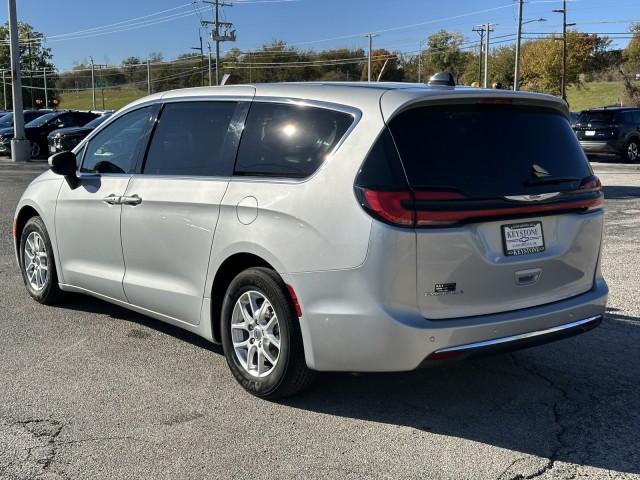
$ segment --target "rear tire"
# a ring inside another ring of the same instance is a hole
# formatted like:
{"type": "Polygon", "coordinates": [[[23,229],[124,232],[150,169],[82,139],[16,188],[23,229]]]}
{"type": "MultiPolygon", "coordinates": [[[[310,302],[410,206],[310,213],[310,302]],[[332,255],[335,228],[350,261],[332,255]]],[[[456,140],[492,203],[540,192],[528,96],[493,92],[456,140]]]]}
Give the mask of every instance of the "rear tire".
{"type": "Polygon", "coordinates": [[[41,217],[35,216],[28,220],[21,234],[19,255],[21,272],[29,295],[35,300],[43,304],[52,304],[57,302],[62,298],[62,293],[59,287],[53,251],[50,238],[41,217]]]}
{"type": "Polygon", "coordinates": [[[306,365],[301,332],[295,308],[282,279],[272,270],[265,268],[251,268],[242,272],[231,282],[223,301],[221,321],[222,343],[227,362],[234,377],[246,391],[258,397],[269,399],[273,399],[295,394],[307,386],[313,378],[314,374],[306,365]]]}
{"type": "Polygon", "coordinates": [[[632,137],[627,143],[622,153],[622,157],[625,162],[629,163],[633,163],[638,161],[640,153],[640,142],[636,139],[632,137]]]}

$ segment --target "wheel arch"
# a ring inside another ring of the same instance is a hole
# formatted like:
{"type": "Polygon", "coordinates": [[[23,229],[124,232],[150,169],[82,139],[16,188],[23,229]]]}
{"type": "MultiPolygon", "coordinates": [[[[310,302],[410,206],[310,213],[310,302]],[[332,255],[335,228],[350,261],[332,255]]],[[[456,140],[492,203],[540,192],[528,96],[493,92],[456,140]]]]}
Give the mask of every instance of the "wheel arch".
{"type": "Polygon", "coordinates": [[[33,207],[29,205],[24,205],[26,206],[22,207],[14,219],[13,229],[14,239],[14,248],[17,260],[19,260],[20,239],[25,226],[28,220],[36,216],[41,216],[39,212],[33,207]]]}
{"type": "Polygon", "coordinates": [[[221,332],[220,317],[222,308],[222,304],[228,287],[233,279],[241,272],[249,268],[256,267],[261,267],[268,268],[275,271],[272,265],[262,258],[254,254],[243,252],[245,253],[237,253],[227,258],[219,267],[214,278],[211,294],[211,323],[213,338],[216,343],[221,343],[222,339],[221,332]]]}

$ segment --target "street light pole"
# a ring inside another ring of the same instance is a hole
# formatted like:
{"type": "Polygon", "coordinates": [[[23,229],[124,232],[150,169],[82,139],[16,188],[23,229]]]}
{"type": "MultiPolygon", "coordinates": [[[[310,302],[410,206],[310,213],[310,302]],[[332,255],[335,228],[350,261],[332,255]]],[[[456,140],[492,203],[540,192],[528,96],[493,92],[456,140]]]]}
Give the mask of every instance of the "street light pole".
{"type": "Polygon", "coordinates": [[[522,8],[523,0],[519,0],[520,2],[519,9],[519,13],[517,35],[516,45],[515,60],[514,85],[514,91],[519,91],[520,75],[520,56],[522,29],[522,25],[533,22],[542,22],[547,20],[543,18],[540,18],[535,20],[531,20],[524,22],[522,20],[522,8]]]}
{"type": "Polygon", "coordinates": [[[562,67],[561,90],[562,98],[566,103],[566,85],[567,63],[567,26],[576,24],[567,24],[566,17],[567,12],[566,5],[566,0],[563,0],[563,9],[557,9],[551,11],[563,14],[563,32],[562,36],[563,46],[562,63],[562,67]]]}

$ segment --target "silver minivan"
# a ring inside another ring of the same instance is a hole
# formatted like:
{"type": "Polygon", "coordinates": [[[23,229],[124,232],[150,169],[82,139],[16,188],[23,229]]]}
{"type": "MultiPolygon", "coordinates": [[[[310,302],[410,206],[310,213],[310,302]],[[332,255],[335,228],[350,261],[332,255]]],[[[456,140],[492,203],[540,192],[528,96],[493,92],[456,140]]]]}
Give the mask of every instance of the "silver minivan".
{"type": "Polygon", "coordinates": [[[233,375],[248,392],[267,399],[293,394],[309,384],[315,371],[404,371],[475,355],[530,346],[587,331],[601,323],[609,290],[599,270],[604,216],[602,190],[570,126],[568,108],[561,99],[539,94],[455,87],[438,77],[428,84],[345,83],[263,84],[186,89],[154,94],[120,110],[71,151],[50,157],[51,169],[31,182],[16,208],[14,230],[16,254],[29,295],[44,305],[60,301],[66,291],[85,293],[178,326],[221,344],[233,375]]]}

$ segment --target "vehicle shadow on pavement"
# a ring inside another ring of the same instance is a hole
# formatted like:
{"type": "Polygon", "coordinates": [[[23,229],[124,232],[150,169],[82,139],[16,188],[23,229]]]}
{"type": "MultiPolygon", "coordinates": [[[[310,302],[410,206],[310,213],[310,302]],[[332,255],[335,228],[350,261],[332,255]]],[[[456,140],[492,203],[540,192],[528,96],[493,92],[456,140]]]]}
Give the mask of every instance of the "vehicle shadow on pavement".
{"type": "Polygon", "coordinates": [[[162,333],[173,337],[179,340],[210,351],[218,354],[223,355],[222,347],[212,343],[201,337],[186,330],[158,320],[153,318],[95,298],[87,295],[71,293],[66,295],[65,302],[53,306],[62,308],[66,310],[75,310],[88,313],[107,315],[111,318],[136,324],[162,333]]]}
{"type": "MultiPolygon", "coordinates": [[[[637,449],[638,401],[640,394],[640,359],[636,352],[640,340],[640,318],[618,314],[610,308],[602,326],[588,333],[559,342],[507,354],[464,361],[410,372],[392,373],[319,373],[311,387],[296,396],[275,402],[283,406],[335,416],[407,427],[401,434],[409,436],[426,432],[479,442],[549,460],[550,466],[559,461],[627,473],[640,474],[637,449]]],[[[71,295],[61,308],[105,315],[154,330],[222,356],[222,348],[194,334],[151,318],[84,295],[71,295]]]]}
{"type": "Polygon", "coordinates": [[[630,186],[621,186],[617,185],[615,186],[603,186],[603,191],[606,199],[635,199],[640,198],[640,187],[630,186]]]}
{"type": "Polygon", "coordinates": [[[639,381],[640,361],[637,354],[640,340],[640,319],[611,313],[597,330],[570,339],[527,350],[455,363],[433,368],[404,373],[374,374],[321,374],[312,387],[298,396],[280,402],[291,407],[334,415],[408,427],[406,436],[425,432],[467,439],[547,459],[634,474],[640,473],[637,444],[639,381]]]}

